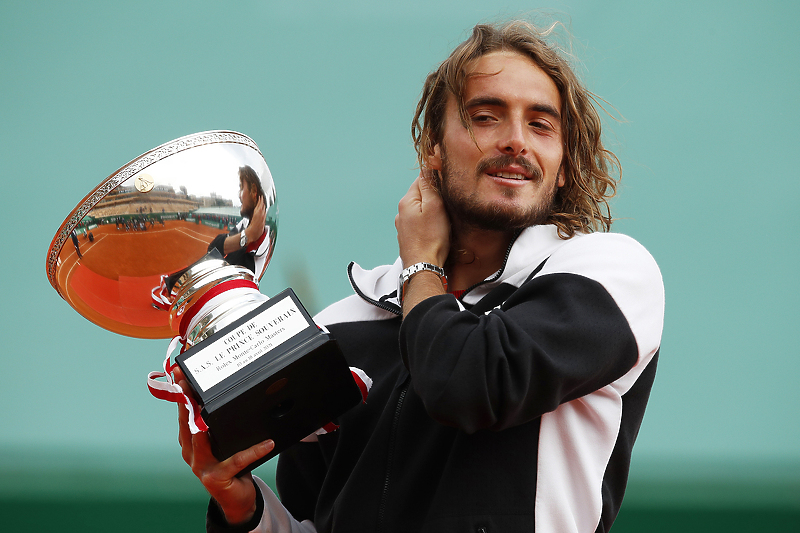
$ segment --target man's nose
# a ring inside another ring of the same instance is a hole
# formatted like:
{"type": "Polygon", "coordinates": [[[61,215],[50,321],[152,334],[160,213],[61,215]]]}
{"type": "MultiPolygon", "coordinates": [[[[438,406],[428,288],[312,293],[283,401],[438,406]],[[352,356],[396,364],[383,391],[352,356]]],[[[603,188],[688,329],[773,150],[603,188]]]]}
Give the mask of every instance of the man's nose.
{"type": "Polygon", "coordinates": [[[503,130],[502,136],[499,140],[500,146],[498,146],[501,152],[511,155],[522,155],[527,154],[527,143],[524,125],[515,121],[509,122],[503,130]]]}

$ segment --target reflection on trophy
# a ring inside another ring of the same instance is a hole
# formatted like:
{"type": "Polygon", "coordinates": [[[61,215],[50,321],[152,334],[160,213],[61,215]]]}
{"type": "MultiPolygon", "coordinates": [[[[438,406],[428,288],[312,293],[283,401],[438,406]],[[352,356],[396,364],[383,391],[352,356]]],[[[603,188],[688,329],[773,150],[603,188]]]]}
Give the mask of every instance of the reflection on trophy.
{"type": "Polygon", "coordinates": [[[213,131],[186,136],[151,150],[119,169],[82,200],[64,222],[50,245],[47,261],[48,279],[61,296],[84,317],[112,332],[139,338],[172,338],[162,374],[151,374],[150,389],[159,397],[185,402],[192,413],[193,431],[208,430],[213,451],[220,460],[270,437],[277,444],[271,455],[250,466],[250,470],[306,436],[324,427],[363,398],[366,377],[348,368],[334,338],[315,324],[291,288],[270,299],[258,291],[258,284],[272,257],[277,235],[278,208],[273,179],[258,146],[246,135],[227,131],[213,131]],[[178,364],[193,388],[186,396],[171,380],[170,371],[178,364]],[[181,347],[173,362],[170,353],[181,347]]]}

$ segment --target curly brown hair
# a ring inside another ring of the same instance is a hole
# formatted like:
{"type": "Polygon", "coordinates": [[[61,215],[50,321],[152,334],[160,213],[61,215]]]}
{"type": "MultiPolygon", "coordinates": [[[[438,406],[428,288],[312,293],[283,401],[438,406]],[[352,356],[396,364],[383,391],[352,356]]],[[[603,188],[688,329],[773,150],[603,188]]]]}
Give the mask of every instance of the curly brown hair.
{"type": "Polygon", "coordinates": [[[265,192],[257,173],[253,168],[248,165],[245,165],[239,168],[239,178],[241,183],[248,185],[249,189],[256,192],[256,200],[259,198],[266,198],[265,192]]]}
{"type": "Polygon", "coordinates": [[[448,96],[453,95],[457,101],[462,124],[472,133],[463,98],[468,75],[467,68],[472,62],[486,54],[497,51],[514,51],[528,57],[552,79],[560,93],[564,154],[562,166],[565,177],[565,185],[559,188],[554,199],[553,209],[546,222],[556,225],[561,238],[569,238],[577,232],[609,231],[612,221],[608,200],[616,193],[617,180],[610,172],[620,170],[619,160],[612,152],[604,148],[601,139],[601,122],[594,104],[598,99],[583,86],[565,59],[543,39],[554,29],[541,30],[526,21],[511,21],[500,25],[480,24],[475,26],[470,37],[458,46],[444,62],[427,77],[412,124],[412,135],[420,166],[434,153],[434,147],[443,140],[445,111],[448,96]]]}

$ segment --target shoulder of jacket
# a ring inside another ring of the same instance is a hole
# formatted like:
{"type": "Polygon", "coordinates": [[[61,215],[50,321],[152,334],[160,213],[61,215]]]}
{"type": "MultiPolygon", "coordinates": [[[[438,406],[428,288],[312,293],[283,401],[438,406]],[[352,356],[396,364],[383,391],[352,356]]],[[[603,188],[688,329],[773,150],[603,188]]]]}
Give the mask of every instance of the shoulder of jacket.
{"type": "Polygon", "coordinates": [[[324,327],[341,323],[366,321],[385,320],[394,318],[398,315],[382,309],[366,301],[356,293],[330,305],[314,316],[314,320],[317,325],[324,327]]]}
{"type": "Polygon", "coordinates": [[[661,279],[660,271],[654,258],[644,246],[631,237],[618,233],[598,233],[580,234],[573,238],[565,241],[563,245],[554,250],[551,258],[541,273],[556,272],[562,269],[579,274],[584,273],[590,277],[595,273],[599,273],[606,269],[611,268],[619,272],[636,271],[648,277],[661,279]]]}
{"type": "Polygon", "coordinates": [[[376,301],[400,308],[396,293],[398,277],[402,268],[402,263],[399,257],[394,264],[380,266],[366,271],[354,262],[348,265],[348,277],[355,294],[347,297],[328,306],[314,317],[315,322],[321,326],[326,326],[339,323],[391,319],[398,315],[376,305],[376,301]]]}

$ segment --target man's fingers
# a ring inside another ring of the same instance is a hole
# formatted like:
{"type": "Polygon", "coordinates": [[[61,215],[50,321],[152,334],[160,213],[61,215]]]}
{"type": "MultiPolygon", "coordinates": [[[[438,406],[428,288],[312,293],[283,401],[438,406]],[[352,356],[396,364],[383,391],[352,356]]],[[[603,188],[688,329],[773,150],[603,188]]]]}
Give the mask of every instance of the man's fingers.
{"type": "Polygon", "coordinates": [[[264,230],[264,227],[266,219],[266,203],[264,197],[259,197],[255,207],[251,223],[252,227],[258,229],[258,233],[251,236],[254,239],[259,238],[264,230]]]}
{"type": "MultiPolygon", "coordinates": [[[[178,403],[178,414],[179,434],[178,439],[183,449],[184,448],[189,445],[191,437],[191,433],[189,425],[189,411],[185,404],[178,403]]],[[[186,393],[188,385],[186,381],[182,379],[178,383],[186,393]]]]}
{"type": "Polygon", "coordinates": [[[211,492],[211,485],[215,485],[221,482],[227,483],[238,473],[225,465],[225,462],[220,463],[211,451],[210,441],[207,432],[199,432],[190,436],[190,443],[188,447],[190,448],[191,460],[189,464],[193,472],[211,492]]]}
{"type": "Polygon", "coordinates": [[[421,211],[421,203],[422,199],[419,187],[419,177],[413,181],[406,194],[403,196],[398,204],[398,213],[401,214],[407,209],[413,208],[417,210],[421,211]]]}
{"type": "Polygon", "coordinates": [[[412,183],[406,195],[406,197],[413,200],[420,199],[420,181],[421,177],[419,175],[412,183]]]}
{"type": "Polygon", "coordinates": [[[221,462],[219,473],[222,477],[232,478],[252,463],[268,455],[274,448],[274,442],[271,440],[267,440],[240,452],[221,462]]]}
{"type": "MultiPolygon", "coordinates": [[[[189,425],[189,411],[185,404],[178,404],[178,441],[181,447],[182,457],[187,464],[192,465],[194,453],[193,448],[194,448],[191,431],[189,425]]],[[[178,367],[173,370],[173,376],[175,381],[182,389],[185,393],[190,394],[189,386],[182,372],[178,367]]]]}
{"type": "Polygon", "coordinates": [[[178,441],[181,447],[182,458],[187,464],[191,465],[193,460],[193,449],[191,432],[189,427],[188,420],[189,415],[188,410],[183,404],[178,404],[178,423],[179,427],[178,436],[178,441]]]}
{"type": "Polygon", "coordinates": [[[436,190],[433,186],[432,175],[431,171],[426,169],[422,169],[418,178],[420,190],[436,190]]]}
{"type": "Polygon", "coordinates": [[[210,442],[207,433],[202,431],[191,435],[191,444],[194,466],[204,470],[207,464],[217,462],[211,451],[210,442]]]}
{"type": "Polygon", "coordinates": [[[422,170],[417,180],[422,203],[441,201],[441,198],[439,192],[433,181],[431,171],[429,170],[422,170]]]}

